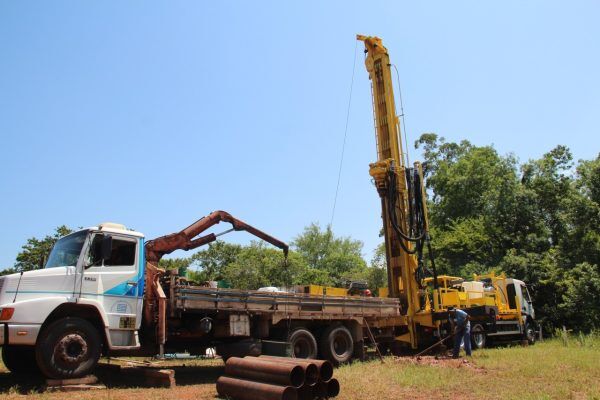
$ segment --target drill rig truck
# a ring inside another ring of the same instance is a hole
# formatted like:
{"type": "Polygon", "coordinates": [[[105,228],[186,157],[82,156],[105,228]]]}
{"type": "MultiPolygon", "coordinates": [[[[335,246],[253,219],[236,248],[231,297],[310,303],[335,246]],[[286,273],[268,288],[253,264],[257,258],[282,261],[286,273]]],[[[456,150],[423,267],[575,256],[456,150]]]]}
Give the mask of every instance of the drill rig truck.
{"type": "Polygon", "coordinates": [[[461,308],[469,314],[472,321],[472,336],[475,347],[483,347],[487,339],[525,339],[532,343],[535,339],[533,306],[525,284],[521,281],[491,274],[487,276],[475,276],[474,281],[466,282],[457,277],[437,275],[429,233],[425,186],[423,182],[423,167],[418,161],[408,166],[408,158],[402,147],[400,124],[396,111],[389,55],[380,38],[358,35],[357,39],[365,43],[365,63],[371,82],[377,151],[377,162],[370,164],[370,172],[381,201],[388,279],[387,297],[398,299],[402,324],[395,326],[392,346],[413,349],[425,347],[435,338],[440,338],[448,332],[447,320],[449,307],[461,308]],[[429,269],[425,264],[425,248],[429,257],[429,269]]]}
{"type": "Polygon", "coordinates": [[[349,296],[342,292],[303,293],[273,292],[217,288],[192,282],[158,266],[161,257],[176,250],[190,250],[211,242],[225,232],[246,231],[283,250],[284,260],[289,248],[285,243],[222,211],[213,212],[179,232],[146,241],[144,235],[119,224],[106,223],[80,230],[57,240],[43,268],[0,277],[0,342],[4,364],[14,373],[39,371],[47,377],[59,379],[81,377],[93,371],[101,355],[145,356],[186,351],[192,354],[205,354],[206,349],[214,347],[223,358],[281,351],[281,345],[296,358],[326,358],[337,364],[364,357],[366,340],[395,351],[412,350],[429,345],[446,333],[447,308],[450,304],[464,308],[481,328],[484,335],[502,334],[522,335],[526,329],[526,319],[534,316],[521,308],[525,294],[521,285],[503,278],[488,277],[497,292],[492,296],[482,291],[480,299],[462,290],[444,276],[437,276],[434,263],[430,262],[434,276],[427,277],[424,255],[429,239],[422,166],[418,163],[407,165],[401,145],[399,125],[395,110],[389,55],[378,37],[357,36],[365,43],[367,72],[371,78],[378,160],[369,167],[381,202],[388,275],[388,293],[379,297],[349,296]],[[232,228],[219,234],[200,234],[220,222],[230,223],[232,228]],[[505,308],[498,307],[500,290],[504,290],[505,308]]]}

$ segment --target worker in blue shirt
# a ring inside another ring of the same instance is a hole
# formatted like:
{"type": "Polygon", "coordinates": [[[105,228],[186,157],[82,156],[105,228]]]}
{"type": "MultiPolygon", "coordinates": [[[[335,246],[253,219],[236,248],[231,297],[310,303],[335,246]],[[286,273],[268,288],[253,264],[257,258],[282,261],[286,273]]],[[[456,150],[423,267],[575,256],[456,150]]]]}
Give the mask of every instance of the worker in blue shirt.
{"type": "Polygon", "coordinates": [[[461,344],[464,340],[464,348],[467,356],[471,356],[470,324],[469,319],[469,315],[463,310],[450,307],[448,310],[450,322],[454,336],[453,358],[458,358],[461,344]]]}

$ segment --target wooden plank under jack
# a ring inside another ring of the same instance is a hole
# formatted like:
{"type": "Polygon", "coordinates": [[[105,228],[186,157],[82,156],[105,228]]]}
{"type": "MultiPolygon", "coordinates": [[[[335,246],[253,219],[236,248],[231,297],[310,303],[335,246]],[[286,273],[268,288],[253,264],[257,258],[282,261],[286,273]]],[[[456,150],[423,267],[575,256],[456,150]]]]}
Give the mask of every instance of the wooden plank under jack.
{"type": "Polygon", "coordinates": [[[71,379],[47,379],[46,382],[45,390],[50,392],[55,391],[67,392],[76,391],[86,391],[91,390],[106,389],[106,386],[104,384],[98,383],[98,378],[93,375],[89,375],[81,378],[71,379]]]}
{"type": "Polygon", "coordinates": [[[161,387],[172,388],[176,386],[175,373],[174,369],[164,369],[142,366],[133,366],[99,363],[98,368],[106,378],[107,381],[121,381],[125,380],[134,385],[140,385],[148,387],[161,387]]]}

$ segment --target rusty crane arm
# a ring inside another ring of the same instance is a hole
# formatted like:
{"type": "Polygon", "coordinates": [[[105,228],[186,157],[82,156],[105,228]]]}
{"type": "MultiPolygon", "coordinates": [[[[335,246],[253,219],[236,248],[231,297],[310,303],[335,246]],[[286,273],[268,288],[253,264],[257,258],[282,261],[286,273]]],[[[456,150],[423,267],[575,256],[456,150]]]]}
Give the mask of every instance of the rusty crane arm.
{"type": "Polygon", "coordinates": [[[164,354],[164,347],[167,335],[167,297],[160,281],[165,272],[158,267],[160,259],[165,255],[177,250],[190,250],[214,241],[220,236],[232,231],[246,231],[263,240],[283,250],[286,260],[289,248],[287,244],[253,227],[223,211],[214,211],[181,231],[162,236],[149,241],[145,243],[146,267],[146,284],[149,289],[145,295],[144,320],[149,331],[153,329],[152,321],[157,321],[156,327],[156,339],[159,346],[159,354],[164,354]],[[232,228],[220,233],[212,233],[202,236],[198,235],[220,222],[226,222],[231,224],[232,228]]]}
{"type": "Polygon", "coordinates": [[[146,260],[157,265],[161,258],[165,255],[177,250],[190,250],[215,241],[217,237],[232,231],[245,231],[283,250],[285,256],[287,257],[289,246],[285,243],[262,231],[234,217],[230,214],[224,211],[214,211],[181,231],[156,238],[147,242],[145,246],[146,256],[146,260]],[[218,234],[212,233],[198,237],[201,233],[221,222],[226,222],[231,224],[232,228],[218,234]]]}

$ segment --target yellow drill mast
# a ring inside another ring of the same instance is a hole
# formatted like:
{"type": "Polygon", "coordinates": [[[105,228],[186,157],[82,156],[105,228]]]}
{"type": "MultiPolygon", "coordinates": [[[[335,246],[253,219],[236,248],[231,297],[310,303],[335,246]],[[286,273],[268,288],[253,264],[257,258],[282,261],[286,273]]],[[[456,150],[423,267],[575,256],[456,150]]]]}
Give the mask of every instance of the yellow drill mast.
{"type": "Polygon", "coordinates": [[[377,161],[370,165],[370,174],[373,178],[381,201],[388,276],[388,296],[400,299],[403,314],[406,318],[407,331],[396,339],[417,349],[418,343],[417,325],[434,327],[430,305],[423,283],[423,267],[421,261],[423,247],[428,237],[427,215],[421,165],[417,162],[412,169],[405,164],[405,155],[402,148],[399,119],[396,114],[389,55],[380,38],[376,37],[357,35],[357,39],[364,42],[366,55],[365,64],[371,80],[377,150],[377,161]]]}

